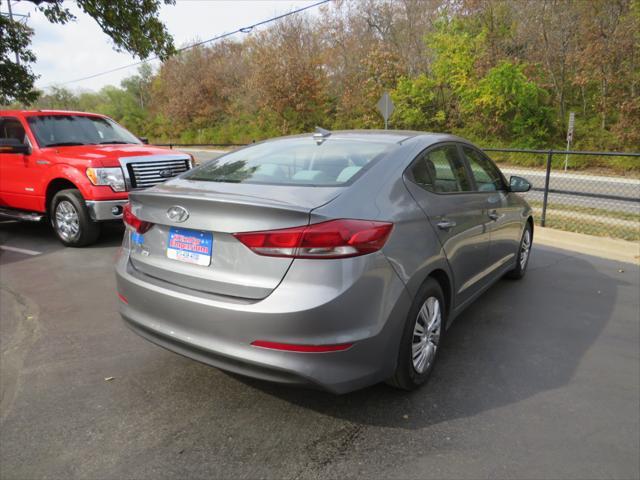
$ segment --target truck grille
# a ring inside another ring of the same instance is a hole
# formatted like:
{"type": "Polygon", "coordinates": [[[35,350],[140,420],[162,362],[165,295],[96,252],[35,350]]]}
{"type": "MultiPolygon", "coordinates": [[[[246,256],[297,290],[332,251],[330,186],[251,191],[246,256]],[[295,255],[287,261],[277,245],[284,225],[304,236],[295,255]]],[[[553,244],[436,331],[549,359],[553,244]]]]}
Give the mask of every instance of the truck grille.
{"type": "Polygon", "coordinates": [[[132,188],[147,188],[161,183],[188,170],[190,167],[188,159],[173,159],[169,160],[162,160],[152,161],[134,162],[126,164],[132,188]]]}

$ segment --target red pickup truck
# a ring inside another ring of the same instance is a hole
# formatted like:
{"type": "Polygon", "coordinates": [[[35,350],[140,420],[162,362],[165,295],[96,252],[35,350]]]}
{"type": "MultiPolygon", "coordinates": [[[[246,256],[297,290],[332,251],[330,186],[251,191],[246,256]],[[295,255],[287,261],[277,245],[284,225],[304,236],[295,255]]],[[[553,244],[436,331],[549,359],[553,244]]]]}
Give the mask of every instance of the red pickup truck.
{"type": "Polygon", "coordinates": [[[22,220],[38,221],[48,218],[55,232],[64,245],[78,247],[88,245],[96,241],[99,235],[101,222],[121,219],[124,205],[127,201],[129,191],[150,187],[192,168],[193,159],[190,155],[148,145],[108,117],[91,113],[44,110],[35,111],[1,110],[0,115],[0,215],[22,220]]]}

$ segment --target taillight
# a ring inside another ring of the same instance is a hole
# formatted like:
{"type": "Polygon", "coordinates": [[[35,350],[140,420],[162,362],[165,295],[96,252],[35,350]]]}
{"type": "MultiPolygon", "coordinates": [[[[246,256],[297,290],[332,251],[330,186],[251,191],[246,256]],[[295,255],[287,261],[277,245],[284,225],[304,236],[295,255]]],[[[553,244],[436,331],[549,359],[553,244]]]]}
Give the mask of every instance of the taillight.
{"type": "Polygon", "coordinates": [[[235,238],[257,254],[268,256],[302,258],[341,258],[357,256],[375,252],[383,247],[393,227],[393,223],[363,220],[341,219],[298,227],[269,231],[238,233],[233,234],[235,238]]]}
{"type": "Polygon", "coordinates": [[[123,209],[123,219],[124,223],[132,227],[138,233],[143,234],[147,232],[153,225],[153,223],[141,220],[133,214],[130,203],[126,203],[123,209]]]}

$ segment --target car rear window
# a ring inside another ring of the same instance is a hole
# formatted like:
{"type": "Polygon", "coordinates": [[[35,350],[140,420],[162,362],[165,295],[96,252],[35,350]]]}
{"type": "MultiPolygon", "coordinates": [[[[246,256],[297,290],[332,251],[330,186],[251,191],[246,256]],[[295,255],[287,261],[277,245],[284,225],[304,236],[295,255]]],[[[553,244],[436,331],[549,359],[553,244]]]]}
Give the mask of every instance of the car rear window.
{"type": "Polygon", "coordinates": [[[255,183],[279,185],[339,186],[351,183],[379,158],[395,146],[391,143],[362,140],[338,139],[326,139],[318,144],[312,137],[273,141],[257,144],[223,156],[190,171],[182,178],[205,181],[240,183],[255,183]]]}

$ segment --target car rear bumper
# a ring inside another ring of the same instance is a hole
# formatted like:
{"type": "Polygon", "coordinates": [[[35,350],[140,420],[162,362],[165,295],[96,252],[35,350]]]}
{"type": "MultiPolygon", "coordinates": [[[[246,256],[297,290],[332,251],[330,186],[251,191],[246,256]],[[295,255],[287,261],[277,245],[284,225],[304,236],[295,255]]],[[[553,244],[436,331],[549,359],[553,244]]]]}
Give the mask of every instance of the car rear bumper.
{"type": "Polygon", "coordinates": [[[349,262],[334,267],[356,271],[357,275],[338,275],[337,285],[314,284],[302,277],[303,272],[309,273],[309,262],[320,264],[317,260],[296,260],[280,285],[267,298],[257,301],[217,296],[185,289],[147,276],[135,270],[129,261],[127,252],[124,248],[116,266],[118,293],[127,300],[120,303],[120,312],[127,325],[142,337],[167,349],[207,364],[243,375],[274,382],[318,387],[336,393],[343,393],[373,384],[390,377],[394,373],[400,336],[411,301],[400,279],[381,253],[351,259],[323,261],[321,268],[328,268],[326,262],[349,262]],[[348,350],[316,353],[282,351],[252,346],[256,340],[293,344],[318,345],[353,344],[348,350]]]}
{"type": "Polygon", "coordinates": [[[126,198],[125,200],[93,201],[86,201],[86,203],[90,217],[94,221],[100,221],[117,220],[122,218],[123,208],[127,202],[126,198]]]}

